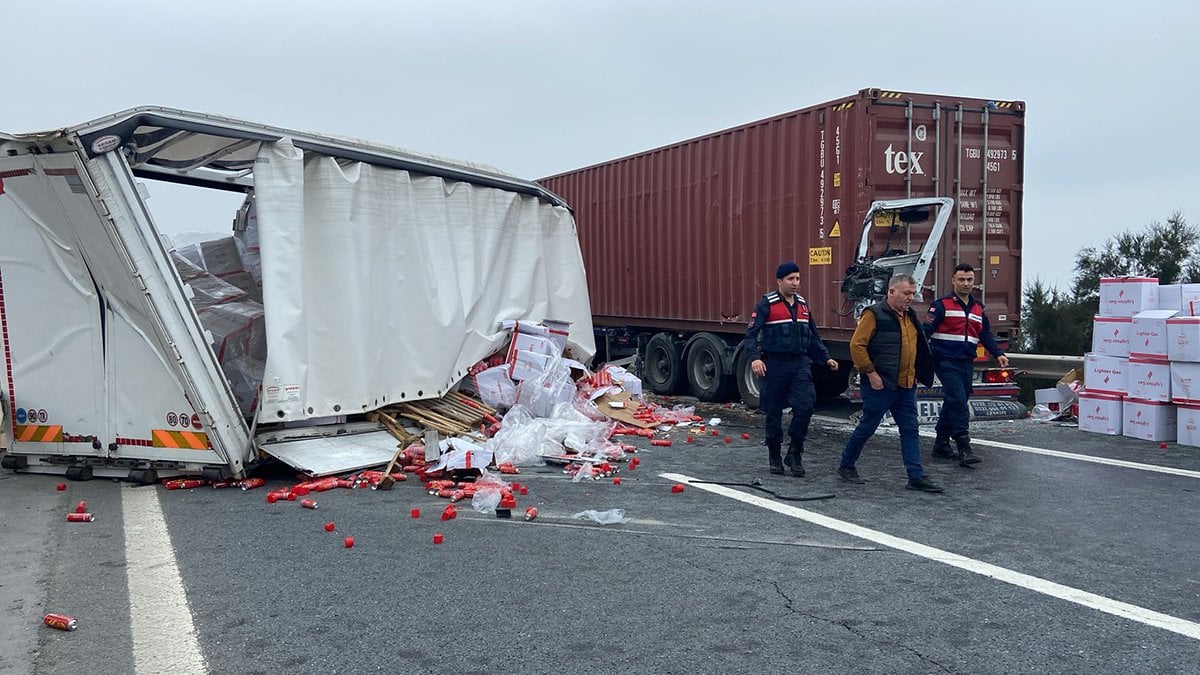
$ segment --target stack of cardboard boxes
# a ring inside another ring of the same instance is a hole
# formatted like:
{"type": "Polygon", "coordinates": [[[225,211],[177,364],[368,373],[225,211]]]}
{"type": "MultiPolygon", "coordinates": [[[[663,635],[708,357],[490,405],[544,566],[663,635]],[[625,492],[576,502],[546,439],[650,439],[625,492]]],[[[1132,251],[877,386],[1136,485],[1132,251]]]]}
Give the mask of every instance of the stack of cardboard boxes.
{"type": "Polygon", "coordinates": [[[1200,330],[1200,284],[1159,285],[1153,277],[1102,278],[1099,314],[1094,318],[1092,351],[1085,356],[1084,389],[1079,395],[1079,426],[1081,430],[1155,441],[1177,441],[1182,444],[1200,446],[1200,330]]]}

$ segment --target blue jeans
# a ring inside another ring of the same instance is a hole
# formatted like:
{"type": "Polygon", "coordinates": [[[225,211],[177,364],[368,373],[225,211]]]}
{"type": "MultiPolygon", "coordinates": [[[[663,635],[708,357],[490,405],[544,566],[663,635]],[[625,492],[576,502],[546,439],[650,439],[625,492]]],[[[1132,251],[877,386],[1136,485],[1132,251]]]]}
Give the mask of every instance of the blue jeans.
{"type": "Polygon", "coordinates": [[[966,359],[940,359],[936,363],[936,373],[941,384],[943,392],[943,403],[935,429],[939,435],[952,437],[967,433],[969,429],[969,414],[968,401],[972,391],[973,363],[966,359]]]}
{"type": "Polygon", "coordinates": [[[765,440],[768,446],[782,443],[782,412],[786,404],[792,408],[792,416],[788,432],[791,439],[801,444],[805,441],[816,401],[811,361],[807,356],[785,357],[767,356],[764,360],[767,370],[760,404],[765,414],[765,440]]]}
{"type": "Polygon", "coordinates": [[[862,388],[863,410],[861,419],[849,438],[840,460],[840,468],[855,468],[856,463],[867,441],[874,433],[886,412],[890,410],[900,432],[902,457],[909,480],[924,477],[924,472],[922,468],[915,388],[885,388],[877,391],[871,388],[864,377],[864,384],[862,388]]]}

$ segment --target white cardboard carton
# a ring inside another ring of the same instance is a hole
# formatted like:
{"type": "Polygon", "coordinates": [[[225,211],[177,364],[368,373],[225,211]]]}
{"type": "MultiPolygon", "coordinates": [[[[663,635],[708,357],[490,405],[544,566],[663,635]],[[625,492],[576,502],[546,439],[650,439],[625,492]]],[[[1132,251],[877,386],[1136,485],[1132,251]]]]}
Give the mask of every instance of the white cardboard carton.
{"type": "Polygon", "coordinates": [[[1169,362],[1163,357],[1147,357],[1131,356],[1128,361],[1127,368],[1127,393],[1130,398],[1161,402],[1171,402],[1171,371],[1169,362]]]}
{"type": "Polygon", "coordinates": [[[1176,442],[1177,436],[1177,418],[1176,407],[1169,403],[1139,400],[1126,398],[1123,403],[1123,411],[1122,436],[1157,442],[1162,441],[1176,442]]]}
{"type": "Polygon", "coordinates": [[[1086,389],[1094,393],[1124,396],[1127,392],[1127,358],[1090,353],[1085,355],[1085,373],[1084,380],[1086,389]]]}
{"type": "Polygon", "coordinates": [[[1132,317],[1109,317],[1097,315],[1093,321],[1093,332],[1092,353],[1124,357],[1130,355],[1130,340],[1132,321],[1132,317]]]}
{"type": "Polygon", "coordinates": [[[1200,405],[1200,363],[1190,362],[1174,361],[1170,363],[1171,379],[1171,401],[1178,404],[1195,404],[1200,405]]]}
{"type": "Polygon", "coordinates": [[[561,354],[554,341],[550,338],[518,332],[513,334],[507,356],[507,360],[511,363],[516,357],[517,351],[525,351],[548,356],[555,356],[561,354]]]}
{"type": "Polygon", "coordinates": [[[1158,278],[1140,277],[1121,277],[1119,278],[1100,278],[1100,296],[1099,311],[1102,316],[1110,316],[1131,317],[1142,311],[1158,308],[1158,278]]]}
{"type": "Polygon", "coordinates": [[[1177,410],[1177,442],[1181,445],[1200,447],[1200,406],[1192,405],[1178,405],[1177,410]]]}
{"type": "Polygon", "coordinates": [[[1035,390],[1035,404],[1040,405],[1045,405],[1051,412],[1059,412],[1062,408],[1063,399],[1062,394],[1057,388],[1048,388],[1044,389],[1039,389],[1035,390]]]}
{"type": "Polygon", "coordinates": [[[1200,362],[1200,317],[1182,316],[1167,319],[1167,348],[1169,360],[1173,362],[1177,361],[1186,362],[1200,362]]]}
{"type": "Polygon", "coordinates": [[[542,373],[550,363],[551,357],[546,355],[524,350],[517,350],[509,364],[509,377],[515,381],[520,381],[533,378],[542,373]]]}
{"type": "Polygon", "coordinates": [[[516,386],[509,376],[509,367],[506,363],[476,373],[471,379],[475,390],[482,401],[493,407],[511,407],[516,401],[516,386]]]}
{"type": "Polygon", "coordinates": [[[549,330],[549,337],[557,344],[559,353],[562,353],[566,348],[571,322],[546,318],[543,322],[549,330]]]}
{"type": "Polygon", "coordinates": [[[1112,435],[1120,435],[1122,431],[1123,414],[1122,405],[1123,397],[1105,394],[1100,394],[1086,390],[1079,394],[1078,412],[1079,430],[1112,435]]]}
{"type": "Polygon", "coordinates": [[[1132,318],[1129,333],[1129,356],[1167,357],[1167,320],[1177,314],[1177,310],[1167,309],[1143,311],[1132,318]]]}
{"type": "Polygon", "coordinates": [[[1171,310],[1181,311],[1184,306],[1182,295],[1182,284],[1164,284],[1159,286],[1158,291],[1158,309],[1171,310]]]}
{"type": "Polygon", "coordinates": [[[1193,283],[1189,284],[1182,284],[1160,285],[1158,292],[1158,309],[1175,310],[1182,315],[1187,315],[1190,303],[1200,299],[1200,284],[1193,283]]]}

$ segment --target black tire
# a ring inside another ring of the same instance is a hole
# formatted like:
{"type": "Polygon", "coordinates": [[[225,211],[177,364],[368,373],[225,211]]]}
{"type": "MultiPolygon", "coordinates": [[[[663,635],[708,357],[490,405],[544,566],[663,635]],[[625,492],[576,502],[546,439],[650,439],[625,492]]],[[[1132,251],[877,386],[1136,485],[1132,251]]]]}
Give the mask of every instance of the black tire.
{"type": "Polygon", "coordinates": [[[681,357],[681,346],[669,333],[656,333],[648,342],[645,349],[642,367],[642,378],[653,393],[666,395],[677,393],[683,380],[681,357]]]}
{"type": "Polygon", "coordinates": [[[847,390],[849,383],[849,377],[852,367],[852,363],[839,361],[838,371],[834,371],[822,363],[814,363],[812,368],[814,384],[817,398],[823,400],[833,399],[838,397],[847,390]]]}
{"type": "Polygon", "coordinates": [[[725,372],[725,366],[727,346],[719,337],[710,333],[699,333],[688,348],[686,359],[686,372],[688,384],[692,394],[703,402],[720,402],[728,400],[734,388],[733,375],[725,372]]]}
{"type": "Polygon", "coordinates": [[[760,406],[762,386],[762,380],[751,371],[751,363],[746,351],[742,349],[735,360],[734,375],[738,392],[743,402],[751,409],[756,409],[760,406]]]}

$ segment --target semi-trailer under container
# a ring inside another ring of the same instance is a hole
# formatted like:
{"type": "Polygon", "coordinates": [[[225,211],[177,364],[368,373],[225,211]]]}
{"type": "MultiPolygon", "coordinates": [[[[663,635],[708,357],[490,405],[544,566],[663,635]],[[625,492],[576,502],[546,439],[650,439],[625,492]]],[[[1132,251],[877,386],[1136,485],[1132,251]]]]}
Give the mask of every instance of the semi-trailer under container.
{"type": "Polygon", "coordinates": [[[757,405],[758,385],[739,346],[756,299],[775,287],[774,270],[781,261],[794,259],[802,266],[802,292],[817,317],[820,333],[835,358],[847,364],[836,371],[813,366],[819,394],[832,395],[846,390],[850,371],[848,343],[857,319],[855,299],[843,291],[844,281],[859,261],[860,236],[866,232],[865,263],[900,256],[918,257],[937,221],[884,210],[863,221],[872,205],[878,201],[949,197],[952,209],[921,286],[918,312],[932,299],[947,293],[954,265],[966,261],[976,267],[976,297],[984,303],[995,334],[1002,343],[1016,335],[1020,321],[1023,170],[1025,104],[1020,101],[862,89],[857,94],[542,179],[540,183],[566,200],[574,211],[585,264],[598,349],[604,359],[639,354],[644,381],[658,394],[689,389],[702,400],[720,400],[737,388],[750,405],[757,405]]]}

